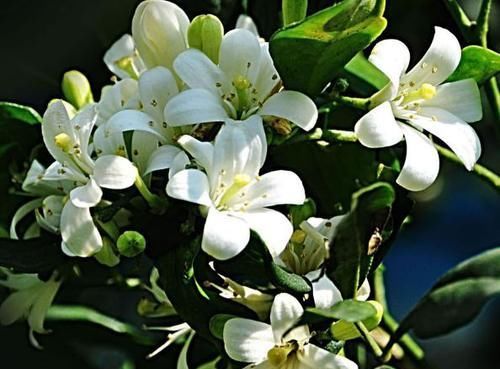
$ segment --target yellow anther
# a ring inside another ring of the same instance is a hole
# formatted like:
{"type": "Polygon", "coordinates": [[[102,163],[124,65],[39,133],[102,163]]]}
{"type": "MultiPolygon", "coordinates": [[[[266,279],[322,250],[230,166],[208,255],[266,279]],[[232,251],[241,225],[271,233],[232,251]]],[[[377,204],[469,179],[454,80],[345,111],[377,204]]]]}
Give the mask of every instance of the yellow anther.
{"type": "Polygon", "coordinates": [[[279,367],[286,362],[287,359],[289,354],[292,350],[294,348],[290,345],[286,345],[288,346],[275,347],[268,351],[267,355],[269,363],[273,366],[275,367],[279,367]]]}
{"type": "Polygon", "coordinates": [[[306,233],[302,230],[295,230],[292,235],[291,237],[291,241],[294,243],[301,244],[303,243],[306,237],[306,233]]]}
{"type": "Polygon", "coordinates": [[[133,60],[133,58],[129,56],[126,56],[116,61],[115,63],[119,68],[123,70],[131,77],[135,79],[139,78],[138,77],[138,73],[135,67],[133,60]]]}
{"type": "Polygon", "coordinates": [[[433,85],[426,83],[424,83],[419,90],[422,97],[427,100],[433,98],[436,94],[436,89],[433,85]]]}
{"type": "Polygon", "coordinates": [[[245,186],[251,182],[251,177],[246,174],[236,174],[233,180],[233,184],[241,188],[245,186]]]}
{"type": "Polygon", "coordinates": [[[73,146],[73,141],[69,135],[65,133],[61,133],[57,135],[56,135],[54,139],[56,146],[58,147],[65,152],[69,152],[73,146]]]}
{"type": "Polygon", "coordinates": [[[128,156],[126,154],[126,151],[124,147],[122,146],[120,146],[116,149],[115,154],[115,155],[124,157],[128,156]]]}
{"type": "Polygon", "coordinates": [[[233,177],[233,181],[231,185],[227,189],[221,199],[220,198],[219,204],[223,206],[232,198],[243,188],[248,185],[251,181],[251,177],[245,174],[238,174],[233,177]]]}

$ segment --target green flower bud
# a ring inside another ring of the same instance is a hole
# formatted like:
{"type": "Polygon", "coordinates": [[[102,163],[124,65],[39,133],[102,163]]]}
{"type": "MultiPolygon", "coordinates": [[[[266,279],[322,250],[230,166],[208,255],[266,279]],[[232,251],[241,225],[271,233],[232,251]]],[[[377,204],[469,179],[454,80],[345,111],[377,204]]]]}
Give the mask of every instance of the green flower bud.
{"type": "Polygon", "coordinates": [[[119,264],[120,260],[120,256],[115,253],[112,241],[108,238],[103,238],[103,247],[98,253],[94,255],[95,259],[101,264],[105,265],[109,267],[113,267],[119,264]]]}
{"type": "MultiPolygon", "coordinates": [[[[355,339],[361,336],[360,332],[356,327],[354,323],[348,322],[344,320],[340,320],[332,324],[330,329],[333,337],[335,340],[344,341],[355,339]]],[[[378,301],[371,300],[366,302],[370,303],[376,310],[376,314],[362,321],[366,328],[370,331],[376,328],[380,323],[382,319],[383,313],[383,309],[382,305],[378,301]]]]}
{"type": "Polygon", "coordinates": [[[224,32],[223,26],[220,20],[214,15],[209,14],[207,15],[200,15],[194,18],[188,29],[188,42],[190,47],[199,49],[207,55],[214,63],[218,64],[220,46],[224,32]]]}
{"type": "Polygon", "coordinates": [[[81,72],[74,70],[65,73],[63,77],[62,84],[62,89],[65,99],[78,109],[80,109],[89,104],[94,102],[90,84],[87,78],[81,72]]]}
{"type": "Polygon", "coordinates": [[[126,257],[134,257],[138,255],[144,251],[146,246],[146,241],[142,234],[135,231],[126,231],[119,236],[117,243],[118,250],[120,254],[126,257]]]}

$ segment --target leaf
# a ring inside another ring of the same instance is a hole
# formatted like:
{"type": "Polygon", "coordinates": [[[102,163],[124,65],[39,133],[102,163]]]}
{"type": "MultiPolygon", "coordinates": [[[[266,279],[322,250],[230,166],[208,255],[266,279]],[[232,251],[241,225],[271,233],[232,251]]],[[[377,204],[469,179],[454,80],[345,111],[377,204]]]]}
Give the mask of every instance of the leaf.
{"type": "Polygon", "coordinates": [[[392,339],[394,341],[398,339],[409,329],[413,329],[416,335],[421,338],[430,338],[448,333],[472,321],[480,312],[485,303],[494,297],[500,295],[500,248],[496,248],[469,259],[455,267],[442,276],[435,285],[419,302],[403,320],[400,326],[392,339]]]}
{"type": "Polygon", "coordinates": [[[328,82],[340,73],[342,69],[357,53],[365,48],[382,33],[385,28],[387,21],[381,16],[385,7],[385,0],[345,0],[308,17],[303,21],[284,28],[273,35],[270,42],[270,51],[277,69],[286,88],[303,92],[313,96],[321,92],[328,82]]]}
{"type": "Polygon", "coordinates": [[[365,96],[369,96],[381,89],[390,81],[387,76],[366,59],[362,52],[360,52],[346,64],[344,68],[345,72],[343,74],[347,79],[349,83],[349,87],[355,91],[365,96]]]}
{"type": "Polygon", "coordinates": [[[478,84],[482,84],[500,72],[500,54],[492,50],[482,47],[473,45],[465,47],[462,51],[462,55],[460,63],[457,68],[447,80],[449,82],[461,80],[469,78],[473,78],[478,84]]]}
{"type": "Polygon", "coordinates": [[[272,279],[271,280],[274,285],[285,292],[293,294],[302,294],[310,292],[312,290],[311,286],[305,278],[301,276],[288,271],[279,265],[274,263],[270,264],[271,275],[272,279]]]}
{"type": "Polygon", "coordinates": [[[223,332],[224,326],[228,320],[232,319],[237,317],[237,316],[229,314],[218,314],[213,316],[210,320],[209,325],[210,332],[211,332],[213,336],[221,340],[223,339],[223,332]]]}
{"type": "Polygon", "coordinates": [[[385,228],[395,196],[392,186],[386,183],[380,182],[360,190],[353,194],[351,209],[339,224],[333,240],[330,246],[330,256],[325,263],[328,275],[341,292],[344,298],[354,298],[360,285],[367,276],[373,256],[370,247],[373,238],[385,228]]]}
{"type": "Polygon", "coordinates": [[[3,120],[10,119],[20,121],[32,125],[41,123],[42,119],[41,117],[33,108],[10,102],[0,102],[0,121],[3,120]]]}
{"type": "Polygon", "coordinates": [[[363,321],[377,314],[377,310],[368,302],[355,300],[345,300],[339,302],[329,309],[311,308],[307,308],[304,319],[309,320],[318,320],[319,317],[322,320],[326,319],[343,320],[353,323],[363,321]]]}
{"type": "Polygon", "coordinates": [[[16,272],[21,273],[37,273],[50,272],[64,261],[64,256],[60,248],[60,241],[54,237],[52,238],[42,237],[25,240],[16,240],[4,238],[0,239],[0,266],[11,268],[16,272]]]}

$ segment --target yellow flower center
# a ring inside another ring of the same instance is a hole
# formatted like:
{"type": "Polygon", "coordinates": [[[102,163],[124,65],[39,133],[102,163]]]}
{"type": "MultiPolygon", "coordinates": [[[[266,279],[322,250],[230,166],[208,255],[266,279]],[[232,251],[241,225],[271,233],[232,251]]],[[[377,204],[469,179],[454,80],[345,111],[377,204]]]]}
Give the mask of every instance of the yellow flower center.
{"type": "Polygon", "coordinates": [[[251,181],[251,177],[246,174],[236,174],[233,179],[233,183],[227,189],[221,199],[220,198],[219,204],[223,206],[232,198],[243,188],[248,185],[251,181]]]}
{"type": "Polygon", "coordinates": [[[427,100],[431,99],[436,96],[437,90],[436,92],[436,87],[430,84],[426,83],[424,83],[420,88],[414,91],[407,93],[404,98],[403,103],[406,104],[412,102],[416,100],[427,100]]]}
{"type": "Polygon", "coordinates": [[[61,133],[57,135],[54,138],[56,146],[60,148],[63,151],[67,153],[68,152],[72,149],[73,145],[73,141],[69,135],[65,133],[61,133]]]}
{"type": "Polygon", "coordinates": [[[295,345],[291,344],[292,343],[287,343],[286,345],[273,347],[272,349],[268,351],[267,356],[269,363],[273,366],[278,368],[279,367],[286,362],[290,353],[295,350],[295,345]]]}

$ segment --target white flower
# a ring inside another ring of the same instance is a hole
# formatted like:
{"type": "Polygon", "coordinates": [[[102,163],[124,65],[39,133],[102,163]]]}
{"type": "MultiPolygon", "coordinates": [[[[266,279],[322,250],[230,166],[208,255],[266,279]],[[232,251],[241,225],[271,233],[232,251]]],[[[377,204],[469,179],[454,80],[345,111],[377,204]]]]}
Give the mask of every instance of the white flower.
{"type": "Polygon", "coordinates": [[[412,191],[423,190],[433,183],[439,173],[439,159],[437,151],[431,140],[421,132],[426,131],[442,140],[451,148],[470,171],[481,154],[481,146],[475,131],[466,123],[478,121],[482,118],[480,95],[476,82],[471,79],[442,84],[458,66],[461,55],[461,49],[457,39],[449,31],[436,26],[433,42],[427,52],[414,68],[406,72],[410,58],[408,48],[398,40],[384,40],[375,46],[369,58],[372,63],[387,75],[391,82],[373,98],[377,106],[358,121],[355,127],[355,131],[361,143],[368,147],[375,148],[391,146],[405,138],[407,150],[405,163],[397,180],[398,184],[412,191]]]}
{"type": "Polygon", "coordinates": [[[139,4],[135,12],[132,22],[132,35],[139,53],[147,68],[152,68],[158,66],[163,66],[170,69],[176,56],[187,48],[187,31],[190,23],[188,18],[182,9],[175,4],[164,0],[147,0],[139,4]]]}
{"type": "Polygon", "coordinates": [[[0,269],[1,272],[7,274],[7,280],[0,280],[0,285],[14,290],[3,302],[0,306],[0,323],[3,325],[9,325],[23,318],[27,318],[29,324],[32,331],[39,333],[48,333],[44,327],[44,322],[46,314],[62,282],[53,275],[48,281],[42,281],[34,274],[13,274],[5,269],[0,269]]]}
{"type": "Polygon", "coordinates": [[[60,217],[60,227],[63,251],[70,256],[89,256],[102,249],[102,239],[97,228],[94,224],[89,208],[96,206],[102,200],[102,188],[115,189],[124,189],[133,185],[137,176],[137,168],[128,160],[118,155],[104,155],[94,161],[90,156],[89,143],[91,132],[96,120],[95,106],[88,106],[74,117],[70,119],[64,103],[57,101],[49,106],[43,117],[42,132],[44,142],[49,152],[56,161],[46,171],[43,178],[47,180],[72,180],[75,184],[75,188],[70,191],[70,200],[64,205],[60,217]]]}
{"type": "Polygon", "coordinates": [[[121,79],[132,78],[136,78],[145,70],[145,66],[143,60],[138,54],[132,36],[125,34],[116,41],[104,55],[104,61],[109,70],[121,79]]]}
{"type": "Polygon", "coordinates": [[[165,108],[165,120],[172,126],[177,126],[207,122],[224,121],[228,119],[243,120],[255,114],[283,118],[307,130],[311,129],[316,123],[318,113],[314,102],[305,95],[295,91],[284,91],[276,92],[280,87],[280,80],[268,50],[268,44],[260,44],[256,35],[245,29],[235,29],[225,35],[220,46],[219,65],[215,65],[205,54],[195,49],[189,49],[178,56],[174,63],[174,68],[177,74],[191,89],[183,92],[171,100],[165,108]]]}
{"type": "Polygon", "coordinates": [[[188,135],[180,137],[179,144],[190,153],[199,165],[205,169],[205,173],[197,169],[188,169],[180,171],[171,178],[167,186],[167,194],[172,197],[188,201],[205,206],[208,213],[205,225],[202,243],[202,249],[219,260],[228,259],[240,253],[248,243],[251,229],[258,233],[270,250],[273,256],[280,255],[294,230],[290,222],[282,213],[266,208],[281,204],[302,204],[305,199],[304,187],[297,175],[288,171],[275,171],[260,176],[259,171],[265,161],[267,145],[260,117],[254,115],[243,124],[229,121],[221,130],[215,139],[215,143],[201,142],[188,135]]]}
{"type": "Polygon", "coordinates": [[[235,361],[254,363],[245,368],[266,369],[319,369],[352,369],[357,368],[356,364],[345,357],[331,353],[308,342],[311,335],[306,325],[293,328],[297,324],[303,313],[303,308],[297,299],[285,292],[276,296],[271,309],[270,324],[252,320],[240,318],[231,319],[225,324],[223,333],[224,345],[226,352],[235,361]]]}

